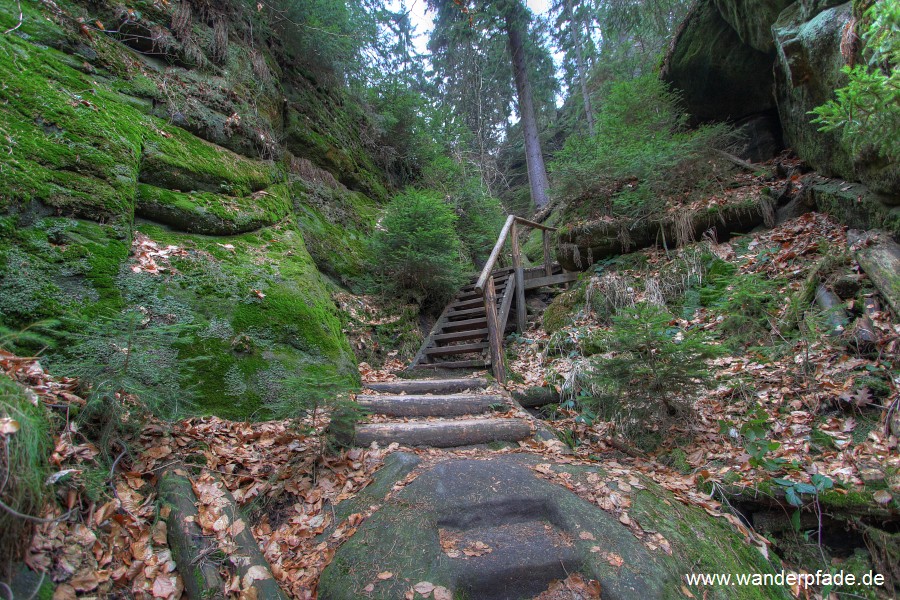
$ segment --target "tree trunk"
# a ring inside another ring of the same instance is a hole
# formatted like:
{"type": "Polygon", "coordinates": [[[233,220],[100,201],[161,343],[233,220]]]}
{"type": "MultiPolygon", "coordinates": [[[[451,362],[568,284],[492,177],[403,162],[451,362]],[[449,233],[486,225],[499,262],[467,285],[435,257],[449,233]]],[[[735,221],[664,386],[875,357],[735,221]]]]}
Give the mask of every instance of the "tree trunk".
{"type": "Polygon", "coordinates": [[[518,108],[523,130],[527,168],[532,200],[537,210],[543,207],[549,202],[549,183],[543,158],[538,131],[525,55],[523,36],[523,25],[516,9],[512,8],[507,10],[505,16],[513,73],[518,100],[518,108]]]}
{"type": "Polygon", "coordinates": [[[576,68],[580,86],[589,133],[592,137],[595,133],[594,120],[590,96],[588,90],[581,41],[580,28],[580,24],[575,21],[572,6],[572,0],[566,0],[565,7],[571,30],[576,57],[576,68]]]}

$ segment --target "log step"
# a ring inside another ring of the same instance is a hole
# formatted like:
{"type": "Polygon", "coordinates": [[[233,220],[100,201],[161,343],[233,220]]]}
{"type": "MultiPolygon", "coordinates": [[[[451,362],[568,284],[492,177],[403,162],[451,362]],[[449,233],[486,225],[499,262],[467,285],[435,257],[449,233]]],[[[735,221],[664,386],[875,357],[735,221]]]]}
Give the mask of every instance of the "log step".
{"type": "Polygon", "coordinates": [[[479,307],[483,307],[484,303],[483,298],[475,298],[467,300],[459,300],[451,303],[449,306],[450,310],[465,309],[479,307]]]}
{"type": "Polygon", "coordinates": [[[494,395],[454,394],[456,395],[357,395],[356,400],[360,406],[376,414],[400,417],[426,417],[430,416],[443,417],[479,414],[489,411],[492,406],[500,405],[507,406],[505,396],[494,395]]]}
{"type": "Polygon", "coordinates": [[[476,359],[474,360],[450,361],[445,361],[430,363],[420,363],[415,365],[414,368],[419,369],[453,369],[457,368],[476,369],[486,368],[490,366],[490,362],[482,359],[476,359]]]}
{"type": "Polygon", "coordinates": [[[458,332],[446,333],[437,334],[432,338],[434,342],[447,342],[480,339],[486,338],[488,334],[488,329],[484,328],[479,329],[475,329],[458,332]]]}
{"type": "Polygon", "coordinates": [[[442,356],[460,354],[465,354],[475,352],[480,352],[488,347],[488,343],[474,343],[470,344],[462,344],[450,346],[437,347],[427,348],[424,353],[429,356],[442,356]]]}
{"type": "Polygon", "coordinates": [[[454,379],[429,379],[399,380],[387,382],[376,382],[365,384],[365,388],[375,391],[397,394],[401,393],[414,394],[444,394],[462,392],[468,390],[484,389],[488,383],[485,378],[456,378],[454,379]]]}
{"type": "Polygon", "coordinates": [[[449,447],[473,445],[501,441],[515,442],[533,435],[529,422],[521,419],[507,418],[499,419],[470,419],[421,422],[385,423],[357,425],[355,436],[355,444],[364,447],[376,442],[383,446],[396,442],[406,445],[417,446],[449,447]]]}

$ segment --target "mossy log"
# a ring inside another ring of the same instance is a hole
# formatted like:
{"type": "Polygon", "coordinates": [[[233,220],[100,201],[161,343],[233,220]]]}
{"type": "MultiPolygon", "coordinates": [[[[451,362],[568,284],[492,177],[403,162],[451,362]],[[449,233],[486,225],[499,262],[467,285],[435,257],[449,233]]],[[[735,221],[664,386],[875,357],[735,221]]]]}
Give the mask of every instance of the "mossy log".
{"type": "Polygon", "coordinates": [[[597,221],[558,231],[557,260],[563,268],[570,271],[585,270],[598,260],[656,245],[674,246],[692,240],[698,240],[706,233],[718,241],[725,241],[734,233],[746,233],[764,223],[764,212],[760,202],[747,202],[702,210],[675,218],[669,216],[661,220],[617,221],[597,221]]]}
{"type": "Polygon", "coordinates": [[[895,317],[900,318],[900,246],[888,234],[874,230],[863,233],[851,230],[848,234],[848,242],[852,245],[861,247],[854,253],[857,261],[891,309],[895,317]]]}
{"type": "Polygon", "coordinates": [[[815,296],[816,302],[824,312],[827,321],[829,325],[829,335],[839,335],[844,332],[848,317],[840,298],[824,285],[820,284],[816,289],[815,296]]]}
{"type": "MultiPolygon", "coordinates": [[[[886,523],[900,521],[900,512],[891,505],[880,506],[868,492],[829,490],[819,494],[819,503],[823,511],[832,517],[845,519],[860,518],[886,523]]],[[[781,510],[791,512],[797,509],[786,500],[786,490],[778,486],[755,487],[723,484],[718,484],[716,488],[716,495],[723,497],[732,505],[738,504],[768,510],[781,510]]],[[[813,510],[812,502],[805,502],[802,510],[813,510]]]]}
{"type": "MultiPolygon", "coordinates": [[[[182,470],[173,468],[165,472],[161,478],[159,486],[160,495],[171,509],[167,521],[168,539],[188,596],[193,599],[225,598],[224,583],[215,564],[208,557],[215,549],[215,541],[203,535],[196,523],[198,511],[191,481],[182,470]]],[[[248,580],[249,586],[255,589],[257,600],[289,600],[277,582],[249,527],[245,528],[232,537],[239,550],[229,557],[236,573],[242,581],[248,580]],[[263,572],[268,577],[258,578],[263,572]]],[[[222,484],[223,498],[232,507],[224,512],[228,515],[240,514],[236,501],[226,487],[222,484]]]]}
{"type": "Polygon", "coordinates": [[[210,559],[210,555],[215,549],[214,542],[203,535],[197,523],[198,510],[195,504],[197,500],[192,488],[191,481],[185,476],[178,474],[175,469],[169,469],[162,474],[159,483],[159,493],[164,505],[170,510],[166,519],[168,542],[184,583],[185,593],[189,599],[194,600],[225,597],[224,583],[219,574],[217,565],[210,559]]]}

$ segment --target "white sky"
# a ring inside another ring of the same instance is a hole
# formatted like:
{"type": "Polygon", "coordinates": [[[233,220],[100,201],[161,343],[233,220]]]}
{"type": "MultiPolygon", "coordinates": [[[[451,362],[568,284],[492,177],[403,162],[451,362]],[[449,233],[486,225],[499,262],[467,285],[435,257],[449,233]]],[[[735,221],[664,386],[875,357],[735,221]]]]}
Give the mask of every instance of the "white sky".
{"type": "MultiPolygon", "coordinates": [[[[423,54],[427,52],[427,46],[428,36],[433,26],[433,14],[426,11],[426,0],[406,0],[407,10],[411,11],[410,17],[415,29],[417,35],[414,39],[414,43],[418,52],[423,54]]],[[[542,15],[549,11],[550,7],[550,0],[525,0],[525,4],[537,15],[542,15]]],[[[391,0],[390,9],[397,10],[400,6],[400,0],[391,0]]]]}

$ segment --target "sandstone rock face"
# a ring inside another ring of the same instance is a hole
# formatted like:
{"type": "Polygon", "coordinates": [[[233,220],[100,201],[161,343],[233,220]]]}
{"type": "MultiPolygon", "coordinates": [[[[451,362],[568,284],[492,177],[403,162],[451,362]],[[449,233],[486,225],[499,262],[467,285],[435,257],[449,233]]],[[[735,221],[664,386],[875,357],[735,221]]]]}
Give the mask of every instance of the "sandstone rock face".
{"type": "Polygon", "coordinates": [[[860,181],[879,194],[897,197],[900,193],[900,166],[881,159],[865,149],[853,154],[835,133],[819,131],[817,124],[812,123],[811,111],[834,97],[834,91],[846,85],[847,79],[841,70],[849,60],[842,55],[841,44],[852,17],[852,2],[831,6],[827,2],[809,2],[797,2],[783,12],[771,29],[776,44],[775,93],[786,144],[794,149],[798,155],[824,175],[860,181]]]}
{"type": "Polygon", "coordinates": [[[682,93],[685,104],[695,122],[733,121],[774,108],[774,99],[772,93],[773,80],[771,67],[772,61],[771,55],[744,44],[740,36],[722,16],[710,0],[699,4],[692,10],[679,33],[663,68],[662,77],[682,93]]]}
{"type": "MultiPolygon", "coordinates": [[[[672,46],[661,76],[682,93],[686,107],[696,122],[728,121],[740,124],[773,109],[777,113],[783,135],[783,142],[823,175],[862,182],[873,192],[889,199],[900,197],[900,168],[865,148],[854,153],[838,134],[819,131],[810,112],[835,97],[835,91],[848,83],[841,69],[859,56],[850,36],[853,13],[852,3],[836,0],[760,0],[702,0],[686,19],[672,46]]],[[[765,160],[765,154],[751,151],[745,155],[752,160],[765,160]]]]}
{"type": "Polygon", "coordinates": [[[714,0],[715,6],[722,17],[736,32],[743,43],[761,52],[768,53],[773,53],[775,48],[771,32],[771,26],[777,19],[780,13],[791,4],[791,0],[757,0],[753,1],[739,0],[714,0]]]}
{"type": "MultiPolygon", "coordinates": [[[[335,524],[371,506],[379,507],[339,549],[320,579],[318,597],[327,600],[353,600],[364,597],[387,600],[402,599],[417,581],[445,587],[454,597],[484,600],[514,600],[533,597],[546,589],[550,582],[576,572],[600,581],[604,599],[617,600],[670,598],[682,585],[682,574],[706,565],[767,573],[773,568],[758,551],[741,540],[722,520],[712,519],[702,510],[681,504],[669,493],[643,477],[636,486],[625,488],[601,466],[554,463],[544,456],[524,454],[498,456],[487,459],[451,459],[423,469],[416,479],[398,491],[393,485],[420,464],[416,456],[399,453],[390,456],[376,479],[360,496],[337,505],[335,524]],[[630,518],[668,540],[669,553],[655,544],[647,545],[614,512],[608,512],[538,474],[561,478],[575,489],[593,487],[604,481],[621,496],[628,496],[630,518]],[[390,577],[377,577],[386,571],[390,577]]],[[[785,598],[787,593],[773,588],[771,598],[785,598]]],[[[731,598],[759,597],[739,590],[731,598]]],[[[328,540],[329,529],[319,539],[328,540]]]]}

